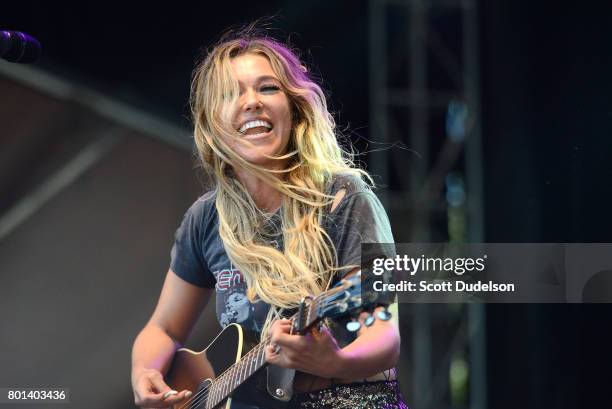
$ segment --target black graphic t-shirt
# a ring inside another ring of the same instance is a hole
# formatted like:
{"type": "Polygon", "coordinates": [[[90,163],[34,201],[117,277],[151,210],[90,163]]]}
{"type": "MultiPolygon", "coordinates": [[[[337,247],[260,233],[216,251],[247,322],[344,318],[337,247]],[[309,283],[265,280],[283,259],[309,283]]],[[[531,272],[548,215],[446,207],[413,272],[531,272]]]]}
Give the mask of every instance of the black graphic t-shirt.
{"type": "MultiPolygon", "coordinates": [[[[246,283],[241,272],[233,266],[226,253],[218,231],[219,224],[215,201],[216,190],[203,195],[188,209],[180,226],[175,235],[175,242],[171,252],[171,268],[179,277],[192,284],[203,287],[216,288],[216,311],[219,324],[224,327],[231,323],[237,323],[256,333],[260,332],[270,307],[261,301],[252,303],[246,297],[246,283]]],[[[328,194],[334,195],[343,188],[346,192],[338,207],[326,216],[324,226],[336,249],[339,266],[359,266],[361,259],[361,243],[393,243],[393,237],[387,215],[379,200],[367,185],[360,178],[350,175],[336,175],[328,194]]],[[[279,213],[271,216],[266,234],[269,238],[269,243],[282,251],[283,247],[279,213]]],[[[343,334],[333,332],[337,337],[346,338],[343,334]]],[[[342,345],[348,343],[339,339],[342,345]]],[[[341,273],[348,273],[349,268],[341,273]]]]}

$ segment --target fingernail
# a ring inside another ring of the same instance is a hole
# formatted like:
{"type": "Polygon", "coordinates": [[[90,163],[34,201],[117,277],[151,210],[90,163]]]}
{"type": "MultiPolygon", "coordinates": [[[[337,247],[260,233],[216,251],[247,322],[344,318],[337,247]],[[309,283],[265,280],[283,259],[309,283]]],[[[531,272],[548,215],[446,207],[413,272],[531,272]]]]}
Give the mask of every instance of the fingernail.
{"type": "Polygon", "coordinates": [[[168,398],[169,396],[178,394],[178,392],[174,390],[169,390],[171,391],[167,391],[163,396],[164,399],[168,398]]]}
{"type": "Polygon", "coordinates": [[[192,396],[192,392],[190,391],[189,391],[185,393],[185,398],[188,398],[192,396]]]}

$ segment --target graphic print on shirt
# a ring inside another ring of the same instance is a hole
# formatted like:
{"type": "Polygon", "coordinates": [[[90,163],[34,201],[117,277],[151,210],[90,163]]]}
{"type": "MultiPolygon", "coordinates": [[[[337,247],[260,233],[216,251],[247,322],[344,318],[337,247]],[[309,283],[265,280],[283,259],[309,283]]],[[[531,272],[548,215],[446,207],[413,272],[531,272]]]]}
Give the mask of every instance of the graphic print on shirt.
{"type": "Polygon", "coordinates": [[[246,294],[239,291],[234,291],[225,297],[224,304],[224,312],[221,313],[220,324],[224,327],[232,323],[244,324],[252,316],[252,305],[248,300],[246,294]]]}
{"type": "Polygon", "coordinates": [[[228,269],[224,269],[213,273],[216,278],[216,288],[217,292],[224,292],[235,286],[243,283],[244,279],[240,270],[233,268],[228,269]]]}
{"type": "Polygon", "coordinates": [[[213,272],[217,281],[216,285],[217,299],[217,312],[220,325],[224,327],[232,323],[237,323],[252,331],[257,332],[261,330],[261,324],[258,322],[261,318],[262,313],[267,313],[260,308],[268,309],[260,303],[250,303],[246,294],[247,289],[245,280],[240,270],[236,269],[232,267],[213,272]]]}

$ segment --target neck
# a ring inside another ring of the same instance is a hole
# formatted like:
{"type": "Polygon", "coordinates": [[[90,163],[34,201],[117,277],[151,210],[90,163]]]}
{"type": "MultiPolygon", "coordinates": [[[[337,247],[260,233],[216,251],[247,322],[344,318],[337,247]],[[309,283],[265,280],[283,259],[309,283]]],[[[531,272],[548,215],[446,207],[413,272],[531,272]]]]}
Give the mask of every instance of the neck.
{"type": "MultiPolygon", "coordinates": [[[[282,198],[282,194],[255,175],[242,169],[237,169],[235,172],[237,177],[244,186],[254,201],[257,207],[262,211],[268,213],[273,213],[281,206],[282,198]]],[[[283,174],[274,174],[280,179],[283,174]]]]}

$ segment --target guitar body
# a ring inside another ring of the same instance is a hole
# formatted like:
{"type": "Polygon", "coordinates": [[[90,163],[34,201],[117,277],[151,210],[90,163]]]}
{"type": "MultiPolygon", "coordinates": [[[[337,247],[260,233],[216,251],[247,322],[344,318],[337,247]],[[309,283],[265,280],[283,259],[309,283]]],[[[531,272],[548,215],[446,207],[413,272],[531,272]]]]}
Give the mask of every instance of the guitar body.
{"type": "MultiPolygon", "coordinates": [[[[193,392],[193,396],[183,403],[175,405],[173,409],[243,409],[245,404],[267,409],[280,409],[285,408],[293,393],[293,377],[296,370],[267,365],[265,359],[266,342],[259,343],[253,338],[247,335],[239,324],[230,324],[216,337],[208,347],[198,352],[183,348],[176,352],[172,365],[166,376],[167,383],[176,391],[187,389],[193,392]],[[245,402],[241,406],[238,402],[245,402]],[[261,376],[265,372],[267,376],[261,376]]],[[[298,311],[292,318],[292,334],[304,334],[324,318],[338,319],[369,307],[373,310],[374,303],[362,303],[361,284],[361,274],[358,273],[343,280],[331,289],[315,297],[308,298],[300,304],[298,311]]],[[[389,313],[386,319],[391,318],[389,313]]]]}
{"type": "MultiPolygon", "coordinates": [[[[166,376],[166,381],[171,388],[178,391],[186,389],[193,392],[192,400],[185,406],[185,402],[175,405],[173,409],[207,409],[206,404],[208,400],[208,391],[214,379],[240,360],[257,342],[246,333],[239,324],[229,324],[203,351],[197,352],[184,348],[177,350],[172,364],[166,376]]],[[[255,405],[260,405],[264,408],[280,408],[284,407],[283,403],[270,397],[265,389],[265,377],[256,374],[237,388],[231,396],[214,408],[236,409],[240,406],[233,400],[255,405]]]]}

